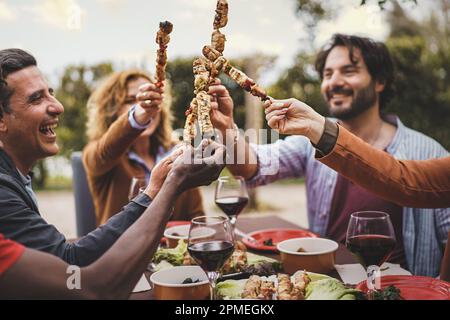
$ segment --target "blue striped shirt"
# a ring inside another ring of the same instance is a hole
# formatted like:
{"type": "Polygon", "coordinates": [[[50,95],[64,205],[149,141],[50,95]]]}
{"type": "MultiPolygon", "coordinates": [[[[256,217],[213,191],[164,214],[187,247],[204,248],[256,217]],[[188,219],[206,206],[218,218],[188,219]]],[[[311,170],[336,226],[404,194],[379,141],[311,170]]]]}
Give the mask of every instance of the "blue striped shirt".
{"type": "MultiPolygon", "coordinates": [[[[258,171],[255,177],[248,181],[250,187],[267,184],[281,179],[297,177],[306,177],[307,207],[309,227],[312,231],[324,236],[329,222],[332,201],[337,179],[337,173],[315,159],[315,150],[307,138],[300,136],[291,136],[270,145],[251,145],[258,158],[258,171]]],[[[403,207],[403,229],[404,247],[408,268],[414,275],[438,276],[444,248],[450,228],[450,208],[440,209],[420,209],[403,207]]],[[[439,143],[423,134],[404,126],[399,119],[395,118],[394,123],[397,127],[396,133],[387,150],[390,154],[399,159],[422,160],[442,157],[450,155],[439,143]]]]}

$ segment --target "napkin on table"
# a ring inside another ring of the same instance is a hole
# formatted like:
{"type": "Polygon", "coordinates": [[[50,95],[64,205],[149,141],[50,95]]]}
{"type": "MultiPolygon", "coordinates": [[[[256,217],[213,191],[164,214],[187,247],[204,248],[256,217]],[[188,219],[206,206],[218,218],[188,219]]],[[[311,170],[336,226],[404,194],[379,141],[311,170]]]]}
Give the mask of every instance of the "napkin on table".
{"type": "Polygon", "coordinates": [[[147,279],[144,274],[142,276],[136,285],[132,292],[134,293],[146,291],[151,290],[151,287],[147,279]]]}
{"type": "MultiPolygon", "coordinates": [[[[359,264],[347,264],[343,265],[334,265],[341,278],[344,283],[349,284],[356,285],[362,281],[366,280],[366,273],[364,268],[359,264]]],[[[398,264],[384,263],[380,269],[385,271],[381,271],[381,276],[392,275],[411,275],[410,272],[402,268],[398,264]]]]}

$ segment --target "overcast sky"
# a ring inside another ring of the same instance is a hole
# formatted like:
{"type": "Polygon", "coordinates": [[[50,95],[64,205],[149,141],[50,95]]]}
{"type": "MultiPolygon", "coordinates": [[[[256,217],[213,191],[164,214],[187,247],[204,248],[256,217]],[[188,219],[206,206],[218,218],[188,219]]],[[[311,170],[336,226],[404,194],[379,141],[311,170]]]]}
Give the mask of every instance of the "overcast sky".
{"type": "MultiPolygon", "coordinates": [[[[160,21],[169,20],[175,25],[168,53],[170,59],[176,57],[200,55],[203,45],[209,43],[216,0],[27,0],[0,0],[0,48],[19,47],[29,51],[37,57],[40,68],[51,78],[62,71],[63,67],[69,64],[82,63],[90,64],[110,60],[119,68],[138,66],[144,63],[153,72],[156,48],[154,38],[160,21]]],[[[295,15],[295,0],[229,0],[230,9],[228,26],[221,31],[227,35],[225,55],[232,58],[260,52],[277,56],[276,66],[264,75],[262,80],[263,84],[268,84],[285,68],[291,65],[295,54],[302,48],[299,39],[308,36],[299,19],[295,15]]],[[[337,21],[328,21],[320,25],[315,36],[316,46],[321,46],[334,32],[342,32],[365,35],[382,41],[387,36],[388,30],[378,7],[368,6],[358,7],[359,0],[345,0],[337,21]]]]}

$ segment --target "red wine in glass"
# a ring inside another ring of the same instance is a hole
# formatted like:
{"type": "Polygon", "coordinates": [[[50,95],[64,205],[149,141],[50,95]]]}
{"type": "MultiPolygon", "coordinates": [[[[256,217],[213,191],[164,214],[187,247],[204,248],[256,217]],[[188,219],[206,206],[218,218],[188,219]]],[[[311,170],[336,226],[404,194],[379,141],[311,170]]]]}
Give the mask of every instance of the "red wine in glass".
{"type": "Polygon", "coordinates": [[[222,198],[219,198],[215,200],[216,205],[228,216],[231,217],[239,215],[247,205],[249,200],[248,197],[226,197],[222,198]]]}
{"type": "Polygon", "coordinates": [[[231,224],[234,228],[236,222],[237,216],[241,213],[248,203],[249,199],[245,179],[241,177],[235,177],[233,178],[226,176],[219,178],[215,193],[215,201],[217,205],[230,219],[231,224]]]}
{"type": "Polygon", "coordinates": [[[387,236],[379,235],[362,235],[358,236],[354,236],[347,239],[347,247],[357,258],[360,263],[366,268],[372,265],[381,266],[388,259],[392,252],[395,247],[396,243],[395,239],[387,236]]]}
{"type": "Polygon", "coordinates": [[[387,260],[394,249],[396,243],[394,229],[389,214],[383,212],[369,211],[364,212],[356,212],[351,215],[347,230],[346,241],[347,248],[354,254],[361,264],[366,269],[367,279],[368,297],[370,301],[374,298],[374,292],[380,289],[381,277],[380,268],[381,264],[387,260]]]}
{"type": "Polygon", "coordinates": [[[188,246],[188,251],[191,256],[200,266],[204,270],[208,272],[219,270],[231,256],[234,250],[234,246],[233,242],[225,241],[207,241],[193,244],[188,246]]]}
{"type": "Polygon", "coordinates": [[[217,280],[220,276],[222,267],[231,256],[234,250],[234,237],[232,228],[229,218],[222,216],[204,216],[192,219],[188,239],[188,251],[192,258],[197,262],[207,275],[211,286],[211,299],[214,300],[217,298],[216,291],[216,284],[217,280]]]}

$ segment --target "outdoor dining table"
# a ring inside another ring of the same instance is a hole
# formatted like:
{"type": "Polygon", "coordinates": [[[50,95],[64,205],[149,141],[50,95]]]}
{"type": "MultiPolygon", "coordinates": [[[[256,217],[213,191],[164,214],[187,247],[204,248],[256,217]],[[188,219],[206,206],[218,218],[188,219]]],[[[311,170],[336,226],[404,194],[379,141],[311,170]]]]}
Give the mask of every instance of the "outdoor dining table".
{"type": "MultiPolygon", "coordinates": [[[[303,229],[297,225],[283,219],[277,216],[261,216],[259,217],[240,217],[237,221],[237,228],[247,233],[259,230],[277,228],[303,229]]],[[[335,264],[346,264],[357,263],[357,261],[348,249],[344,245],[340,244],[336,254],[335,264]]],[[[154,300],[153,291],[149,290],[142,292],[130,294],[130,300],[154,300]]],[[[257,254],[280,260],[280,257],[278,253],[270,252],[263,252],[248,250],[257,254]]],[[[338,279],[341,280],[338,273],[334,269],[329,275],[338,279]]],[[[146,272],[145,275],[150,284],[151,272],[146,272]]]]}

